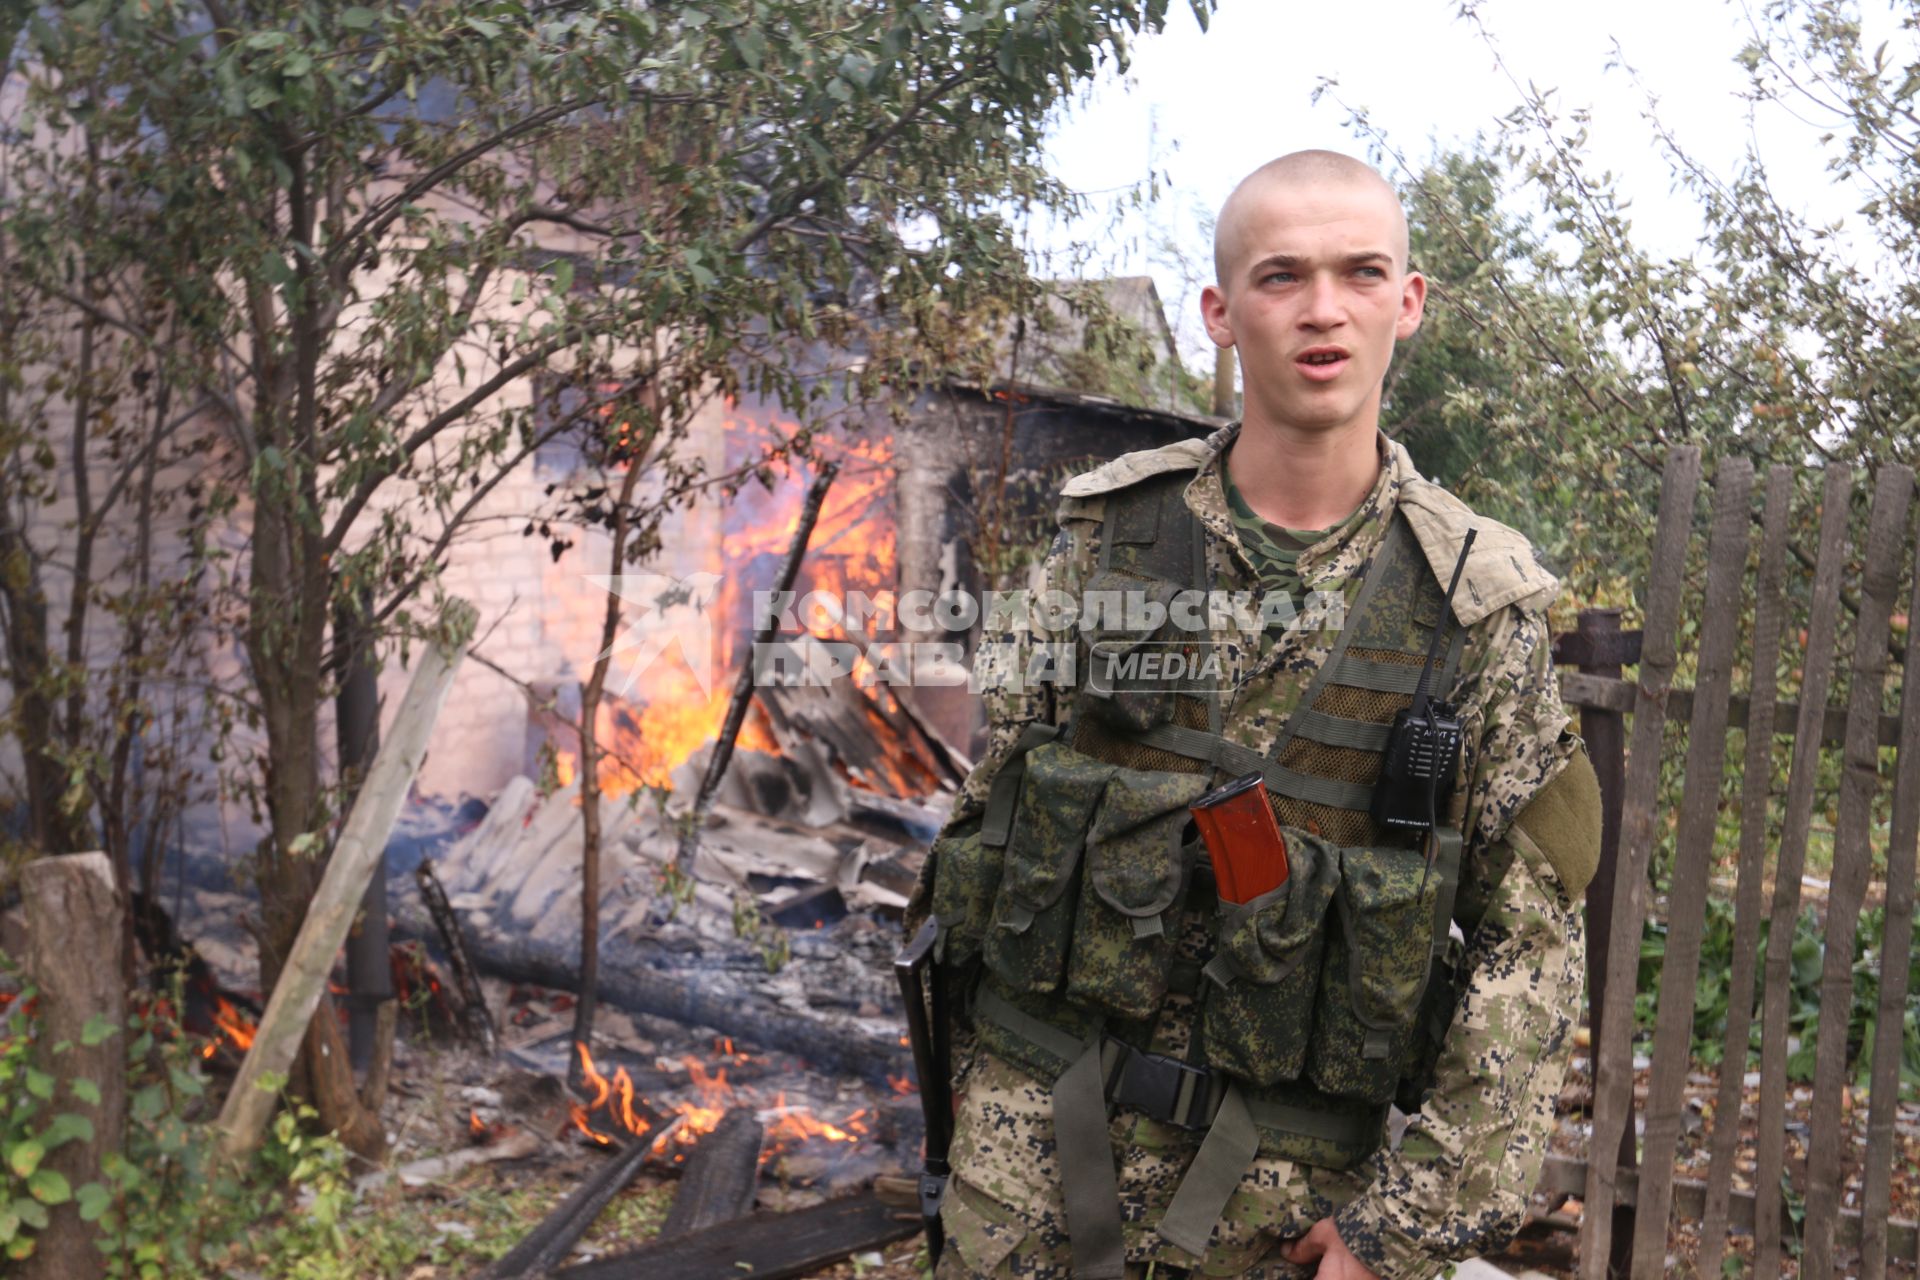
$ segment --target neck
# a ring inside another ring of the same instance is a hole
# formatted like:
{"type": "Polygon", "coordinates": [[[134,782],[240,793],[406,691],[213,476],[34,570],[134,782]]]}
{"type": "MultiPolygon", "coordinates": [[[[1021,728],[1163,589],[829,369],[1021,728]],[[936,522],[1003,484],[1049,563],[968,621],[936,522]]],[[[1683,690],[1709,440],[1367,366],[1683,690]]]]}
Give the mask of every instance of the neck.
{"type": "Polygon", "coordinates": [[[1250,508],[1268,522],[1287,528],[1320,529],[1336,526],[1358,507],[1376,483],[1381,465],[1377,445],[1377,426],[1356,424],[1322,432],[1300,432],[1257,422],[1250,417],[1243,425],[1226,461],[1232,482],[1250,508]]]}

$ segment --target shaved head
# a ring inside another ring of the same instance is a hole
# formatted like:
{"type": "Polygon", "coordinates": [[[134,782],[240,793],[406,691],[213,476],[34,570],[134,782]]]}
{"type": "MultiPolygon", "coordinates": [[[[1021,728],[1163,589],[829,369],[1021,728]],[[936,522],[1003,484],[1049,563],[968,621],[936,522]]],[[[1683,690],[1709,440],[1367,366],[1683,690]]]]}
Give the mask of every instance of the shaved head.
{"type": "Polygon", "coordinates": [[[1365,163],[1344,154],[1322,150],[1303,150],[1279,157],[1258,168],[1241,181],[1224,204],[1216,221],[1214,249],[1217,282],[1223,289],[1250,247],[1247,238],[1250,218],[1266,196],[1327,187],[1342,187],[1355,191],[1377,193],[1384,207],[1390,206],[1393,223],[1392,249],[1398,269],[1403,273],[1408,267],[1409,245],[1406,219],[1397,193],[1381,175],[1365,163]]]}

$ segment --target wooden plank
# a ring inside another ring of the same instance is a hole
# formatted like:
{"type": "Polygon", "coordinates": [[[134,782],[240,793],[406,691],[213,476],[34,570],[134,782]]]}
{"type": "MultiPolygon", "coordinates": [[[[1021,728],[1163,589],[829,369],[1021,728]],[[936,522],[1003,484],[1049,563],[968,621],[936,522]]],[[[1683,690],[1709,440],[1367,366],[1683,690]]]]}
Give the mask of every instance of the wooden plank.
{"type": "MultiPolygon", "coordinates": [[[[685,1119],[677,1116],[666,1128],[644,1140],[635,1139],[584,1180],[508,1253],[483,1270],[476,1280],[536,1280],[565,1258],[579,1239],[654,1153],[672,1148],[671,1137],[685,1119]]],[[[648,1112],[651,1121],[659,1119],[648,1112]]]]}
{"type": "MultiPolygon", "coordinates": [[[[1591,1150],[1612,1153],[1630,1126],[1633,1100],[1631,1035],[1639,943],[1646,904],[1648,854],[1655,840],[1654,826],[1667,693],[1677,661],[1675,637],[1701,459],[1697,447],[1675,447],[1663,472],[1639,680],[1644,695],[1635,710],[1621,823],[1620,859],[1617,865],[1609,937],[1609,962],[1599,1037],[1594,1046],[1595,1111],[1591,1150]]],[[[1614,1164],[1608,1159],[1593,1164],[1586,1189],[1581,1244],[1581,1280],[1606,1280],[1612,1235],[1614,1164]]]]}
{"type": "MultiPolygon", "coordinates": [[[[1583,707],[1580,717],[1581,731],[1598,781],[1602,804],[1602,830],[1599,860],[1583,904],[1588,951],[1585,976],[1591,1046],[1602,1040],[1614,890],[1617,874],[1621,814],[1626,774],[1626,723],[1624,713],[1583,707]]],[[[1577,632],[1590,638],[1589,651],[1596,653],[1617,653],[1627,647],[1618,642],[1622,610],[1615,608],[1582,609],[1577,620],[1577,632]]],[[[1609,1266],[1615,1274],[1624,1274],[1630,1266],[1633,1222],[1631,1206],[1616,1207],[1609,1266]]],[[[1638,1160],[1632,1125],[1623,1128],[1617,1152],[1618,1168],[1634,1169],[1638,1160]]],[[[1584,674],[1617,678],[1623,673],[1619,664],[1583,666],[1584,674]]],[[[1634,632],[1633,662],[1640,661],[1640,633],[1634,632]]]]}
{"type": "Polygon", "coordinates": [[[1840,1204],[1842,1148],[1850,1142],[1850,1126],[1842,1112],[1853,989],[1852,971],[1858,923],[1870,874],[1872,805],[1880,784],[1875,726],[1885,695],[1889,623],[1899,580],[1913,487],[1912,471],[1889,464],[1877,476],[1862,574],[1861,596],[1855,635],[1848,738],[1844,751],[1828,901],[1810,1127],[1805,1251],[1800,1274],[1808,1280],[1828,1280],[1833,1271],[1833,1216],[1840,1204]]]}
{"type": "Polygon", "coordinates": [[[1871,1072],[1862,1209],[1861,1272],[1863,1280],[1884,1280],[1889,1247],[1890,1180],[1894,1162],[1894,1122],[1899,1095],[1903,1019],[1907,1001],[1915,896],[1915,851],[1920,842],[1920,627],[1912,624],[1920,615],[1920,548],[1917,544],[1899,716],[1903,729],[1896,760],[1887,862],[1888,868],[1879,997],[1871,1072]]]}
{"type": "Polygon", "coordinates": [[[1631,1266],[1639,1275],[1655,1275],[1663,1268],[1667,1245],[1673,1163],[1681,1129],[1709,875],[1726,750],[1727,710],[1748,550],[1753,469],[1747,458],[1724,458],[1717,467],[1701,640],[1668,908],[1668,932],[1659,993],[1631,1266]]]}
{"type": "Polygon", "coordinates": [[[224,1156],[243,1160],[259,1145],[279,1094],[260,1087],[262,1075],[287,1073],[323,994],[328,976],[413,779],[425,757],[431,731],[463,659],[476,615],[471,605],[454,598],[446,606],[440,623],[448,640],[427,645],[395,715],[391,738],[381,746],[356,798],[264,1011],[253,1043],[241,1065],[217,1121],[224,1156]]]}
{"type": "MultiPolygon", "coordinates": [[[[1734,1159],[1741,1127],[1744,1068],[1748,1056],[1757,967],[1757,955],[1773,773],[1773,734],[1747,733],[1744,750],[1740,845],[1735,896],[1735,927],[1727,1015],[1710,1148],[1710,1158],[1696,1275],[1718,1277],[1725,1248],[1734,1159]]],[[[1755,600],[1750,699],[1758,723],[1770,723],[1777,698],[1779,660],[1785,617],[1785,551],[1793,491],[1794,468],[1781,464],[1770,470],[1764,507],[1761,555],[1755,600]]]]}
{"type": "Polygon", "coordinates": [[[684,1163],[674,1200],[659,1234],[662,1240],[675,1238],[738,1219],[751,1211],[756,1194],[764,1128],[752,1107],[731,1107],[712,1131],[702,1137],[684,1163]]]}
{"type": "Polygon", "coordinates": [[[1762,1053],[1756,1155],[1756,1242],[1755,1273],[1757,1280],[1777,1280],[1780,1261],[1780,1203],[1785,1141],[1787,1026],[1791,955],[1821,745],[1817,732],[1820,712],[1827,704],[1834,662],[1835,638],[1850,502],[1855,476],[1849,468],[1832,467],[1826,473],[1818,550],[1810,597],[1808,640],[1802,663],[1801,714],[1794,746],[1777,862],[1762,994],[1762,1053]]]}
{"type": "Polygon", "coordinates": [[[920,1233],[918,1212],[890,1207],[868,1192],[785,1214],[757,1214],[625,1254],[569,1267],[552,1273],[552,1280],[739,1280],[793,1280],[862,1251],[883,1247],[920,1233]]]}
{"type": "MultiPolygon", "coordinates": [[[[1589,1175],[1586,1160],[1552,1153],[1546,1157],[1537,1191],[1550,1198],[1581,1195],[1589,1175]]],[[[1920,1259],[1920,1225],[1906,1219],[1882,1219],[1879,1225],[1885,1230],[1890,1258],[1911,1267],[1920,1259]]],[[[1674,1178],[1673,1199],[1678,1216],[1687,1220],[1700,1215],[1708,1185],[1693,1178],[1674,1178]]],[[[1866,1225],[1862,1211],[1843,1209],[1836,1218],[1836,1242],[1843,1247],[1852,1247],[1861,1241],[1866,1225]]],[[[1752,1234],[1755,1217],[1755,1203],[1752,1191],[1735,1190],[1731,1198],[1731,1226],[1745,1234],[1752,1234]]],[[[1637,1200],[1638,1174],[1624,1170],[1617,1173],[1617,1195],[1629,1205],[1637,1200]]],[[[1707,1276],[1706,1270],[1696,1265],[1696,1274],[1707,1276]]]]}
{"type": "MultiPolygon", "coordinates": [[[[1638,697],[1637,686],[1631,681],[1566,671],[1559,676],[1562,698],[1568,705],[1626,713],[1633,711],[1638,697]]],[[[1846,707],[1826,707],[1821,728],[1821,745],[1839,746],[1844,744],[1847,715],[1846,707]]],[[[1796,733],[1801,709],[1796,701],[1776,702],[1771,716],[1776,736],[1796,733]]],[[[1683,686],[1670,690],[1666,702],[1668,714],[1678,719],[1691,716],[1693,690],[1683,686]]],[[[1877,732],[1880,747],[1897,746],[1902,725],[1898,715],[1886,714],[1879,717],[1877,732]]],[[[1748,696],[1735,694],[1729,701],[1729,725],[1744,730],[1750,728],[1751,718],[1748,696]]]]}

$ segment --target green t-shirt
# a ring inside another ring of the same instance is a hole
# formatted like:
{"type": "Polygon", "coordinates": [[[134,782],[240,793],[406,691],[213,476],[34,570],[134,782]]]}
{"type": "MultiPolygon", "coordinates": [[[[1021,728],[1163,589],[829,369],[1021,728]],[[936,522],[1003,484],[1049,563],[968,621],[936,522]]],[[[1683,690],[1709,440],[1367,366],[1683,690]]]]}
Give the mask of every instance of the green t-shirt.
{"type": "Polygon", "coordinates": [[[1223,469],[1223,477],[1232,522],[1253,563],[1262,591],[1267,594],[1286,593],[1300,607],[1301,584],[1296,565],[1301,553],[1329,536],[1341,524],[1318,530],[1290,529],[1267,522],[1250,508],[1223,469]]]}

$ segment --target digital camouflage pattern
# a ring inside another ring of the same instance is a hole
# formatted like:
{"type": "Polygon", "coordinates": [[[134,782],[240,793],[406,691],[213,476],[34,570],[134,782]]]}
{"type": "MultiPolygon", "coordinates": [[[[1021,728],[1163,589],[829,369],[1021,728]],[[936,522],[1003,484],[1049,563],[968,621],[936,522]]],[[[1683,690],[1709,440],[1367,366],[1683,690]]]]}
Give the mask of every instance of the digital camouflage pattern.
{"type": "MultiPolygon", "coordinates": [[[[1478,517],[1415,472],[1404,450],[1384,439],[1382,476],[1357,513],[1330,536],[1301,553],[1297,566],[1308,597],[1292,627],[1224,625],[1209,634],[1223,658],[1228,702],[1222,733],[1259,752],[1270,748],[1338,636],[1338,625],[1395,510],[1404,512],[1438,577],[1449,573],[1468,525],[1480,529],[1454,610],[1469,631],[1452,698],[1460,708],[1467,745],[1451,814],[1467,834],[1460,907],[1485,912],[1467,948],[1470,977],[1438,1064],[1435,1088],[1400,1142],[1347,1173],[1262,1155],[1245,1174],[1204,1258],[1194,1258],[1153,1231],[1199,1142],[1197,1136],[1122,1110],[1113,1123],[1129,1263],[1161,1261],[1208,1275],[1291,1276],[1299,1271],[1279,1260],[1275,1243],[1332,1214],[1348,1248],[1381,1276],[1424,1280],[1453,1260],[1497,1248],[1517,1227],[1542,1161],[1582,978],[1584,947],[1579,906],[1532,843],[1505,838],[1512,820],[1577,751],[1551,670],[1544,611],[1556,586],[1522,536],[1478,517]]],[[[941,1275],[1069,1276],[1047,1089],[1006,1061],[981,1050],[964,1072],[948,1212],[953,1247],[941,1275]]],[[[1257,567],[1237,536],[1221,481],[1234,427],[1206,440],[1128,456],[1064,485],[1060,533],[1042,569],[1042,587],[1076,596],[1095,569],[1106,493],[1153,475],[1199,468],[1185,488],[1185,502],[1207,528],[1207,566],[1217,587],[1238,592],[1257,588],[1257,567]]],[[[977,828],[991,785],[1025,726],[1062,718],[1068,701],[1055,686],[1021,680],[1034,646],[1073,641],[1033,616],[983,643],[984,668],[1004,677],[988,689],[989,747],[965,785],[943,840],[977,828]]],[[[1164,1002],[1148,1049],[1183,1056],[1195,1031],[1194,1000],[1175,993],[1164,1002]]],[[[1176,945],[1194,959],[1209,950],[1208,936],[1189,928],[1176,945]]],[[[930,906],[924,883],[913,910],[930,906]]]]}
{"type": "Polygon", "coordinates": [[[1188,806],[1206,790],[1207,780],[1203,775],[1119,768],[1108,786],[1088,836],[1087,866],[1070,954],[1067,990],[1070,999],[1120,1018],[1149,1018],[1164,998],[1175,949],[1175,928],[1167,917],[1184,887],[1184,861],[1179,837],[1188,820],[1188,806]]]}
{"type": "Polygon", "coordinates": [[[1338,895],[1338,928],[1330,933],[1308,1054],[1308,1077],[1317,1087],[1331,1093],[1380,1103],[1392,1101],[1429,966],[1439,877],[1426,874],[1425,856],[1411,848],[1341,848],[1342,873],[1338,895]]]}
{"type": "Polygon", "coordinates": [[[1289,878],[1280,887],[1240,905],[1223,907],[1216,930],[1216,950],[1207,975],[1216,986],[1205,997],[1202,1032],[1207,1062],[1263,1086],[1300,1077],[1313,1024],[1313,1009],[1327,935],[1323,925],[1339,885],[1339,850],[1324,841],[1301,834],[1288,842],[1289,878]]]}

